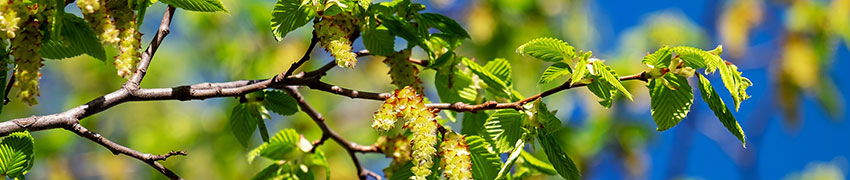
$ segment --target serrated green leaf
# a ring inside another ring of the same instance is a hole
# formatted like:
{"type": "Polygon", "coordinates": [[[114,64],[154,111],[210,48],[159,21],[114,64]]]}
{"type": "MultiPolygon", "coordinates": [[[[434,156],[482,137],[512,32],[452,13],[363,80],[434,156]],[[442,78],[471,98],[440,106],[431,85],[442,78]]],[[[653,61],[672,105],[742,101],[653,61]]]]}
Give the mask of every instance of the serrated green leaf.
{"type": "Polygon", "coordinates": [[[561,129],[561,120],[559,119],[553,114],[548,109],[539,97],[538,99],[533,102],[535,110],[536,121],[543,127],[537,127],[542,130],[541,134],[553,134],[561,129]]]}
{"type": "Polygon", "coordinates": [[[717,68],[718,62],[722,62],[722,59],[718,56],[697,48],[684,46],[679,46],[671,49],[674,52],[679,56],[684,63],[685,66],[695,68],[693,69],[706,68],[706,72],[712,72],[717,68]]]}
{"type": "Polygon", "coordinates": [[[571,75],[571,84],[575,84],[582,81],[585,77],[589,74],[590,70],[588,66],[588,62],[587,59],[579,59],[575,66],[573,67],[573,71],[571,75]]]}
{"type": "Polygon", "coordinates": [[[511,66],[508,61],[502,58],[497,58],[485,64],[484,69],[485,69],[492,74],[501,80],[507,85],[505,86],[511,86],[512,82],[511,73],[512,73],[511,66]]]}
{"type": "Polygon", "coordinates": [[[260,156],[268,158],[272,160],[294,160],[298,158],[302,153],[299,148],[299,144],[301,137],[295,130],[291,129],[284,129],[271,138],[266,147],[260,151],[260,156]]]}
{"type": "Polygon", "coordinates": [[[7,177],[21,179],[25,179],[24,175],[31,169],[33,161],[33,151],[34,139],[28,132],[24,131],[25,132],[14,132],[4,138],[0,144],[0,172],[7,177]]]}
{"type": "Polygon", "coordinates": [[[728,131],[734,135],[741,141],[743,146],[746,147],[746,138],[745,134],[743,130],[733,115],[711,85],[709,81],[705,77],[701,75],[697,75],[699,79],[699,86],[703,100],[708,104],[710,108],[722,123],[726,127],[728,131]]]}
{"type": "Polygon", "coordinates": [[[377,55],[384,56],[389,56],[395,52],[394,47],[395,38],[385,26],[378,26],[376,27],[371,27],[364,30],[363,35],[363,43],[366,49],[370,51],[370,53],[377,55]]]}
{"type": "Polygon", "coordinates": [[[575,48],[571,46],[567,43],[561,40],[553,38],[543,37],[545,38],[538,38],[528,42],[529,43],[524,44],[517,48],[517,53],[524,55],[529,55],[536,58],[544,61],[553,62],[567,62],[576,56],[575,52],[575,48]]]}
{"type": "Polygon", "coordinates": [[[631,95],[628,91],[622,84],[617,75],[610,67],[604,64],[600,60],[593,63],[594,72],[596,72],[599,78],[603,79],[607,83],[613,87],[610,89],[614,89],[627,97],[628,99],[634,101],[631,95]]]}
{"type": "Polygon", "coordinates": [[[515,110],[509,109],[502,109],[495,112],[488,118],[484,125],[484,135],[491,140],[494,141],[497,152],[502,153],[507,152],[514,149],[514,143],[521,138],[523,133],[522,120],[522,114],[515,110]]]}
{"type": "Polygon", "coordinates": [[[420,13],[419,16],[420,20],[424,20],[424,24],[428,26],[439,30],[444,33],[452,35],[466,38],[470,38],[469,34],[466,31],[461,25],[454,20],[446,16],[440,14],[432,13],[420,13]]]}
{"type": "Polygon", "coordinates": [[[541,160],[537,158],[533,155],[532,154],[525,151],[522,151],[520,155],[528,166],[531,167],[536,170],[545,174],[552,175],[554,175],[559,174],[558,173],[550,163],[541,160]]]}
{"type": "Polygon", "coordinates": [[[272,33],[275,39],[279,41],[283,39],[288,33],[296,29],[305,25],[313,19],[317,14],[314,8],[310,5],[309,1],[301,2],[303,0],[278,0],[274,7],[272,14],[271,23],[272,33]]]}
{"type": "Polygon", "coordinates": [[[667,73],[665,76],[651,80],[648,86],[651,99],[651,108],[652,116],[658,127],[657,130],[662,131],[666,130],[678,124],[688,113],[693,100],[693,91],[686,78],[675,75],[671,73],[667,73]],[[668,85],[677,89],[672,89],[663,82],[667,81],[668,85]]]}
{"type": "Polygon", "coordinates": [[[268,166],[259,172],[250,179],[255,180],[262,180],[279,179],[283,179],[282,175],[280,174],[282,166],[276,163],[273,163],[268,166]]]}
{"type": "Polygon", "coordinates": [[[95,35],[93,31],[86,21],[81,18],[69,13],[64,13],[62,31],[61,31],[63,42],[52,38],[42,45],[41,54],[44,58],[53,59],[61,59],[73,57],[84,53],[102,61],[106,61],[106,54],[104,49],[100,42],[95,35]]]}
{"type": "Polygon", "coordinates": [[[427,52],[430,52],[430,48],[426,45],[425,40],[418,32],[415,27],[408,22],[400,18],[401,17],[382,15],[377,15],[378,18],[382,23],[393,35],[398,36],[408,41],[409,46],[411,47],[415,45],[420,47],[427,52]]]}
{"type": "Polygon", "coordinates": [[[244,147],[248,147],[253,133],[258,129],[257,122],[263,120],[259,110],[259,105],[255,103],[241,103],[234,107],[232,111],[229,124],[231,128],[233,133],[237,139],[244,147]]]}
{"type": "Polygon", "coordinates": [[[210,12],[214,12],[221,11],[228,12],[223,5],[219,0],[159,0],[162,2],[182,9],[191,11],[210,12]]]}
{"type": "Polygon", "coordinates": [[[517,95],[513,93],[513,90],[501,79],[497,76],[491,73],[490,71],[467,58],[463,58],[462,62],[488,86],[486,89],[488,93],[490,93],[495,97],[508,99],[515,100],[519,99],[517,95]]]}
{"type": "Polygon", "coordinates": [[[467,136],[465,139],[469,149],[472,163],[472,167],[471,171],[474,179],[495,179],[495,178],[499,172],[497,170],[502,166],[501,160],[497,154],[492,151],[492,148],[488,142],[484,139],[478,136],[467,136]]]}
{"type": "Polygon", "coordinates": [[[484,125],[489,117],[489,115],[485,112],[478,112],[474,113],[470,112],[465,112],[464,115],[462,122],[461,134],[468,135],[477,135],[483,129],[484,125]]]}
{"type": "Polygon", "coordinates": [[[299,111],[296,100],[284,92],[280,90],[264,90],[264,99],[262,103],[264,107],[271,111],[281,115],[291,115],[299,111]]]}
{"type": "Polygon", "coordinates": [[[448,103],[462,102],[467,103],[473,103],[477,97],[478,91],[473,86],[472,78],[468,75],[455,69],[449,70],[441,70],[435,73],[434,83],[441,102],[448,103]]]}
{"type": "Polygon", "coordinates": [[[750,86],[752,86],[752,82],[748,79],[741,76],[742,72],[738,71],[736,65],[723,63],[719,68],[720,73],[724,84],[729,91],[732,96],[736,111],[740,108],[740,103],[751,97],[747,94],[746,89],[750,86]]]}
{"type": "Polygon", "coordinates": [[[557,63],[550,65],[543,73],[539,79],[538,84],[545,84],[553,81],[558,79],[561,76],[566,76],[570,75],[571,70],[568,64],[561,62],[557,62],[557,63]]]}
{"type": "Polygon", "coordinates": [[[610,108],[612,104],[614,92],[611,88],[610,90],[610,85],[603,79],[599,79],[594,81],[587,85],[587,89],[593,93],[593,94],[602,99],[602,100],[598,101],[599,104],[606,108],[610,108]]]}
{"type": "Polygon", "coordinates": [[[665,67],[669,66],[672,56],[670,49],[668,46],[664,46],[653,53],[647,55],[642,59],[642,63],[649,65],[653,67],[665,67]]]}
{"type": "Polygon", "coordinates": [[[556,134],[552,134],[546,135],[540,134],[538,138],[549,160],[557,172],[564,178],[570,180],[579,180],[581,177],[580,173],[576,165],[571,159],[562,149],[559,143],[556,138],[556,134]]]}
{"type": "Polygon", "coordinates": [[[495,180],[499,180],[504,178],[507,177],[510,170],[513,166],[515,162],[519,157],[520,154],[522,150],[525,145],[525,141],[521,139],[518,139],[515,144],[514,147],[506,161],[502,166],[498,173],[498,175],[495,179],[495,180]]]}

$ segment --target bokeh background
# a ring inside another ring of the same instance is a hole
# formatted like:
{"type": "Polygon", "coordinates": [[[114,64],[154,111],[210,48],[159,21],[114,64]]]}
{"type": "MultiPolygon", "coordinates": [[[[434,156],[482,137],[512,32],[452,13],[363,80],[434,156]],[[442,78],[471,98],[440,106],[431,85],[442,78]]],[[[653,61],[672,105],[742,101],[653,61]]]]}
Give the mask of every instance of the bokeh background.
{"type": "MultiPolygon", "coordinates": [[[[619,99],[611,109],[603,109],[586,89],[574,89],[544,99],[568,128],[560,131],[564,146],[580,166],[585,179],[845,179],[850,153],[850,127],[845,104],[850,96],[850,77],[843,72],[850,66],[850,0],[702,0],[680,1],[658,0],[637,1],[619,0],[543,0],[531,1],[503,0],[413,0],[428,6],[427,12],[441,13],[457,19],[472,36],[459,50],[460,55],[474,58],[481,63],[500,57],[511,61],[516,89],[527,97],[561,83],[537,85],[537,78],[548,64],[515,54],[516,46],[538,37],[562,38],[579,49],[592,51],[621,74],[635,74],[647,69],[639,62],[643,55],[663,45],[688,45],[706,49],[724,44],[723,58],[735,63],[755,85],[747,90],[752,96],[734,113],[748,137],[746,149],[726,130],[698,96],[687,118],[670,130],[657,132],[650,115],[648,94],[643,82],[625,82],[636,100],[619,99]]],[[[170,34],[153,61],[143,87],[169,87],[195,83],[267,78],[282,71],[299,58],[309,43],[310,27],[300,28],[278,43],[273,38],[268,24],[275,0],[222,0],[230,13],[198,13],[177,11],[170,34]]],[[[144,152],[163,153],[173,150],[187,150],[190,156],[171,158],[163,163],[186,179],[248,179],[270,162],[264,159],[249,165],[246,156],[248,150],[239,145],[227,126],[230,110],[239,101],[231,97],[198,101],[128,102],[82,121],[83,125],[117,142],[144,152]]],[[[36,131],[36,162],[29,179],[165,179],[144,163],[128,157],[113,155],[101,146],[63,130],[36,131]]],[[[111,62],[102,62],[86,56],[58,61],[48,59],[43,72],[40,105],[29,107],[13,99],[0,118],[7,119],[60,112],[119,88],[124,79],[116,76],[111,62]]],[[[373,144],[378,135],[368,125],[380,102],[350,99],[303,88],[308,101],[327,117],[332,128],[359,144],[373,144]]],[[[361,58],[355,69],[335,68],[324,81],[353,89],[381,92],[392,91],[386,67],[378,57],[361,58]]],[[[306,115],[301,113],[287,117],[273,116],[269,124],[272,133],[284,128],[294,128],[311,140],[319,138],[321,132],[306,115]]],[[[355,179],[355,169],[346,153],[333,142],[320,147],[328,154],[332,179],[355,179]]],[[[145,46],[155,32],[165,7],[160,3],[150,8],[141,29],[145,46]]],[[[369,169],[379,173],[390,161],[379,154],[360,154],[360,158],[369,169]]],[[[315,69],[333,59],[319,49],[303,70],[315,69]]],[[[433,100],[437,99],[433,84],[434,71],[424,71],[421,76],[426,84],[426,95],[433,100]]],[[[719,88],[720,76],[710,74],[709,78],[719,88]]],[[[729,92],[717,91],[730,104],[729,92]]],[[[79,15],[79,11],[73,4],[65,9],[79,15]]],[[[422,51],[413,53],[415,57],[426,58],[422,51]]],[[[364,49],[358,40],[355,50],[364,49]]],[[[459,130],[460,123],[448,123],[459,130]]],[[[542,179],[557,179],[561,177],[534,177],[542,179]]],[[[405,43],[399,40],[396,44],[401,48],[405,43]]]]}

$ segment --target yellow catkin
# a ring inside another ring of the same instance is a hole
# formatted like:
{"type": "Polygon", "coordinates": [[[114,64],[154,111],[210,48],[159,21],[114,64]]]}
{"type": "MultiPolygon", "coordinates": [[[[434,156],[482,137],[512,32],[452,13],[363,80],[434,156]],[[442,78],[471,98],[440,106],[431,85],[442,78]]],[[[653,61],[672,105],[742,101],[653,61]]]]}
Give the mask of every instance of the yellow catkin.
{"type": "Polygon", "coordinates": [[[29,105],[34,105],[38,103],[37,98],[39,95],[39,80],[41,76],[39,71],[43,65],[40,53],[43,36],[38,27],[39,22],[31,21],[25,24],[24,24],[20,32],[11,42],[11,53],[15,60],[16,66],[14,73],[17,79],[13,85],[20,89],[17,96],[21,101],[26,103],[29,105]]]}
{"type": "Polygon", "coordinates": [[[402,88],[406,86],[410,86],[414,88],[420,95],[423,91],[422,82],[420,78],[418,77],[419,73],[419,69],[412,63],[408,61],[411,54],[411,50],[405,50],[403,51],[397,52],[385,58],[383,62],[389,66],[390,68],[388,73],[392,80],[392,84],[399,88],[402,88]]]}
{"type": "Polygon", "coordinates": [[[84,16],[86,21],[88,22],[103,44],[109,44],[116,45],[120,40],[118,36],[119,35],[119,31],[116,27],[112,16],[110,11],[106,8],[106,4],[105,0],[77,0],[76,3],[79,8],[84,16]]]}
{"type": "Polygon", "coordinates": [[[440,155],[442,155],[441,166],[443,167],[445,176],[450,180],[468,180],[472,179],[470,153],[467,145],[463,136],[456,133],[447,133],[445,136],[443,141],[440,146],[440,155]]]}
{"type": "Polygon", "coordinates": [[[392,129],[397,118],[401,118],[405,120],[404,128],[408,129],[412,133],[411,144],[412,151],[410,156],[413,161],[413,166],[411,169],[414,175],[413,179],[424,179],[432,173],[430,170],[434,163],[432,160],[437,151],[435,147],[438,141],[437,134],[438,125],[436,119],[436,114],[426,107],[422,96],[416,93],[415,89],[409,86],[400,89],[396,90],[392,97],[388,98],[382,106],[379,111],[375,113],[375,118],[373,122],[373,128],[381,132],[385,132],[392,129]]]}
{"type": "Polygon", "coordinates": [[[23,22],[28,20],[31,14],[32,14],[36,7],[32,6],[28,6],[21,0],[0,0],[0,39],[11,39],[16,37],[16,32],[20,30],[23,22]]]}
{"type": "Polygon", "coordinates": [[[120,8],[113,10],[115,17],[115,23],[120,32],[119,37],[120,40],[118,45],[119,55],[115,57],[114,64],[117,70],[118,75],[125,78],[129,78],[135,70],[141,58],[139,51],[141,47],[140,40],[142,35],[137,31],[136,16],[132,10],[126,7],[124,8],[120,8]]]}
{"type": "Polygon", "coordinates": [[[338,65],[342,67],[353,68],[357,61],[356,54],[352,52],[352,48],[350,38],[357,32],[357,28],[360,20],[356,18],[349,12],[343,12],[333,16],[326,16],[322,17],[322,20],[315,24],[314,27],[321,46],[335,58],[338,65]]]}

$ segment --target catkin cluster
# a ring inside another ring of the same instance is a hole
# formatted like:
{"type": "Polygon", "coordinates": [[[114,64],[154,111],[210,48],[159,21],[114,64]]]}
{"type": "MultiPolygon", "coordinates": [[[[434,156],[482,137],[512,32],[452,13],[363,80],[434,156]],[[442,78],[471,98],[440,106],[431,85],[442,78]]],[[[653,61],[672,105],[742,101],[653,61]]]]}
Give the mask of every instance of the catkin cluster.
{"type": "Polygon", "coordinates": [[[30,21],[21,27],[18,36],[12,39],[11,44],[11,53],[15,60],[16,66],[14,74],[17,79],[14,84],[14,85],[20,89],[17,96],[21,101],[33,106],[38,103],[36,97],[39,96],[39,79],[41,75],[39,71],[43,65],[40,53],[43,36],[38,27],[38,22],[34,21],[30,21]]]}
{"type": "Polygon", "coordinates": [[[436,150],[435,146],[438,140],[436,135],[438,127],[436,120],[436,114],[426,107],[422,96],[417,94],[415,89],[409,86],[403,88],[395,91],[392,97],[388,98],[377,112],[375,113],[372,127],[381,132],[386,132],[392,129],[397,119],[401,118],[405,120],[404,128],[408,129],[412,133],[411,146],[412,151],[411,155],[414,165],[411,169],[415,176],[412,179],[423,179],[432,173],[430,169],[433,165],[432,157],[436,154],[436,150]]]}
{"type": "Polygon", "coordinates": [[[117,70],[117,74],[122,77],[128,78],[132,75],[140,60],[141,35],[138,31],[136,23],[136,16],[129,3],[121,1],[91,0],[78,0],[77,5],[81,10],[86,20],[91,26],[103,44],[108,45],[117,45],[119,52],[114,61],[114,65],[117,70]]]}
{"type": "Polygon", "coordinates": [[[383,62],[388,65],[390,69],[388,73],[392,80],[392,84],[399,88],[402,88],[406,86],[410,86],[414,88],[416,92],[421,94],[423,91],[422,82],[418,75],[420,70],[410,62],[408,60],[410,56],[411,52],[410,50],[406,50],[398,52],[386,57],[383,62]]]}
{"type": "Polygon", "coordinates": [[[22,0],[0,0],[0,39],[11,39],[16,37],[16,32],[20,29],[23,22],[28,20],[30,15],[33,13],[35,7],[29,6],[22,0]]]}
{"type": "Polygon", "coordinates": [[[350,39],[357,31],[360,21],[350,12],[343,12],[333,16],[326,16],[322,17],[322,20],[314,24],[314,27],[321,46],[335,58],[338,66],[352,68],[357,63],[356,54],[352,52],[352,43],[350,39]]]}
{"type": "Polygon", "coordinates": [[[442,155],[441,164],[444,170],[444,173],[449,180],[468,180],[472,179],[470,153],[464,137],[456,133],[448,133],[444,136],[444,140],[440,146],[440,155],[442,155]]]}

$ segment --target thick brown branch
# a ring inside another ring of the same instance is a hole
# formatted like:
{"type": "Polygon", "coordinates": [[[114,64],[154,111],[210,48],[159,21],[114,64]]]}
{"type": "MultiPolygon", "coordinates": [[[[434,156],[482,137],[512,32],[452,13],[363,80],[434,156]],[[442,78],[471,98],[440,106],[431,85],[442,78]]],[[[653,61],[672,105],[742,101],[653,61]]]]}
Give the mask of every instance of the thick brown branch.
{"type": "Polygon", "coordinates": [[[138,89],[142,80],[146,74],[148,68],[154,55],[166,36],[170,33],[170,25],[174,14],[175,8],[174,6],[169,5],[166,10],[164,14],[160,25],[154,37],[151,42],[142,55],[136,71],[131,77],[125,85],[126,86],[131,89],[138,89]]]}
{"type": "Polygon", "coordinates": [[[95,142],[108,149],[115,155],[122,154],[129,156],[142,161],[146,163],[166,176],[171,179],[183,179],[156,161],[164,161],[169,157],[176,155],[186,155],[186,152],[182,151],[174,151],[161,155],[154,155],[140,152],[113,142],[96,133],[89,130],[77,123],[64,127],[66,129],[75,133],[80,136],[95,142]]]}

